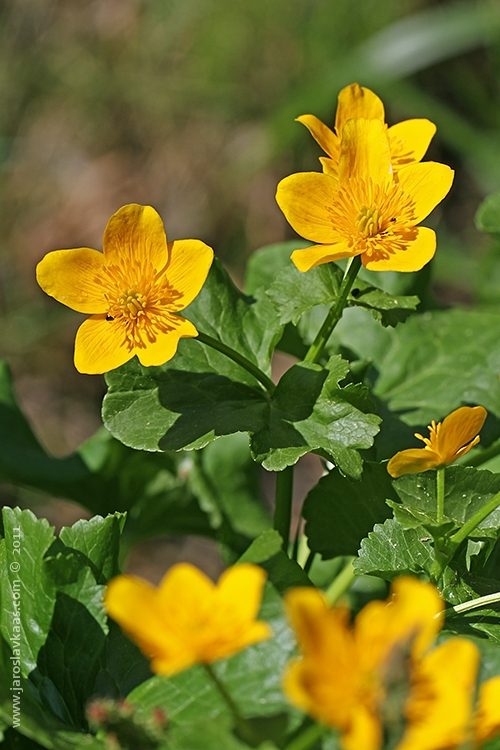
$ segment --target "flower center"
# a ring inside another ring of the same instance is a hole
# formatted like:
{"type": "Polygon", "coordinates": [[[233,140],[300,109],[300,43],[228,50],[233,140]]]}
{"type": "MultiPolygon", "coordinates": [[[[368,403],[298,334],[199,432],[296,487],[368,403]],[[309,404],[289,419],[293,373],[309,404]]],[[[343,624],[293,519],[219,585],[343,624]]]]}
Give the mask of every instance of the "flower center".
{"type": "Polygon", "coordinates": [[[366,237],[370,237],[378,234],[381,229],[383,221],[379,208],[377,207],[369,208],[363,205],[355,221],[355,226],[359,233],[366,237]]]}
{"type": "Polygon", "coordinates": [[[147,299],[145,295],[136,291],[125,291],[119,300],[118,305],[124,315],[132,319],[135,319],[140,316],[145,314],[145,310],[147,303],[147,299]]]}

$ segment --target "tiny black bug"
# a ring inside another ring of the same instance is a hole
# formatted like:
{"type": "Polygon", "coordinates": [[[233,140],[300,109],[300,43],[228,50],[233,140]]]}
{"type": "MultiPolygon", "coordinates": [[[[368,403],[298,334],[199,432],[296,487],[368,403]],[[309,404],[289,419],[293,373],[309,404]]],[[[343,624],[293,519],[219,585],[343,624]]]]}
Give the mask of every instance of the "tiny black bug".
{"type": "Polygon", "coordinates": [[[113,321],[114,319],[114,317],[108,314],[106,316],[106,320],[109,321],[113,321]]]}

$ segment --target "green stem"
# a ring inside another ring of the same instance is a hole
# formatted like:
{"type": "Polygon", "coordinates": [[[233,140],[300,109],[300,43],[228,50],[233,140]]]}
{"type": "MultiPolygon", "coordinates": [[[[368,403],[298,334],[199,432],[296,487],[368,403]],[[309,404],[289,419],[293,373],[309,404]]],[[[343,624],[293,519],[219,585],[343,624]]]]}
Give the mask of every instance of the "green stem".
{"type": "Polygon", "coordinates": [[[256,734],[249,722],[242,716],[236,704],[212,668],[209,664],[203,664],[206,672],[212,682],[224,700],[232,714],[240,737],[250,744],[253,748],[257,745],[260,739],[256,734]]]}
{"type": "Polygon", "coordinates": [[[277,473],[276,480],[275,508],[274,515],[273,528],[279,532],[283,540],[282,547],[285,552],[288,552],[289,539],[292,510],[293,488],[293,477],[294,467],[290,466],[277,473]]]}
{"type": "Polygon", "coordinates": [[[340,573],[336,577],[325,593],[326,599],[330,606],[334,605],[349,588],[353,581],[355,576],[353,564],[355,557],[349,557],[347,563],[340,573]]]}
{"type": "Polygon", "coordinates": [[[303,568],[305,573],[308,574],[313,564],[316,554],[315,552],[311,551],[310,551],[303,568]]]}
{"type": "Polygon", "coordinates": [[[256,380],[262,384],[271,397],[276,389],[275,384],[257,366],[233,349],[220,341],[198,330],[198,335],[197,340],[205,344],[222,353],[251,374],[256,380]]]}
{"type": "Polygon", "coordinates": [[[452,546],[453,552],[486,517],[500,505],[500,492],[495,495],[451,537],[450,538],[449,542],[452,546]]]}
{"type": "Polygon", "coordinates": [[[330,309],[325,319],[321,328],[306,354],[304,361],[313,363],[318,361],[333,330],[340,319],[346,304],[347,298],[361,266],[361,255],[351,258],[350,263],[347,267],[342,281],[339,290],[337,299],[330,309]]]}
{"type": "Polygon", "coordinates": [[[475,609],[480,608],[484,605],[487,605],[500,602],[500,592],[488,595],[457,605],[453,607],[454,612],[458,613],[462,613],[470,611],[475,609]]]}
{"type": "Polygon", "coordinates": [[[500,454],[500,441],[498,441],[487,448],[481,450],[460,462],[461,465],[475,467],[480,466],[492,458],[500,454]]]}
{"type": "Polygon", "coordinates": [[[445,487],[445,468],[444,467],[437,469],[437,476],[436,480],[437,486],[437,523],[439,524],[443,523],[444,517],[444,509],[445,487]]]}
{"type": "Polygon", "coordinates": [[[312,747],[328,728],[318,724],[313,724],[297,737],[288,745],[286,746],[285,750],[307,750],[312,747]]]}

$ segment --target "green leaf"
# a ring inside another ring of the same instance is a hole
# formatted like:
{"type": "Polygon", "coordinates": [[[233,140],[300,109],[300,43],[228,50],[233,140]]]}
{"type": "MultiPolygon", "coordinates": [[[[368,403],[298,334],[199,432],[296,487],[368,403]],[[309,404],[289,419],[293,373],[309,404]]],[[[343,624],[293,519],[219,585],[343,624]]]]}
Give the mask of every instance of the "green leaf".
{"type": "MultiPolygon", "coordinates": [[[[271,375],[271,359],[274,348],[282,333],[282,327],[272,305],[262,290],[257,290],[254,297],[243,294],[233,283],[219,262],[215,259],[202,290],[190,306],[183,311],[183,316],[191,320],[200,331],[218,339],[238,352],[257,365],[266,375],[271,375]]],[[[253,379],[243,370],[244,382],[255,383],[253,379]]],[[[209,349],[208,358],[219,353],[209,349]]],[[[234,367],[241,368],[231,362],[231,373],[234,367]]],[[[220,354],[226,362],[227,358],[220,354]]]]}
{"type": "Polygon", "coordinates": [[[120,572],[118,566],[120,538],[122,533],[126,518],[125,514],[116,514],[105,517],[95,516],[88,521],[78,521],[71,527],[62,527],[59,538],[67,548],[78,551],[84,555],[86,564],[90,566],[96,578],[100,583],[105,583],[120,572]]]}
{"type": "Polygon", "coordinates": [[[440,419],[462,404],[480,404],[496,415],[500,416],[500,313],[452,309],[414,316],[404,325],[394,329],[377,331],[367,318],[359,314],[344,316],[335,333],[337,342],[348,347],[361,357],[372,359],[378,373],[374,388],[375,395],[386,402],[391,411],[396,412],[405,423],[418,426],[440,419]]]}
{"type": "Polygon", "coordinates": [[[353,564],[357,575],[367,574],[376,575],[389,581],[400,575],[419,575],[423,572],[429,573],[434,559],[434,552],[430,538],[422,528],[404,530],[400,524],[394,519],[389,519],[381,525],[376,524],[373,531],[361,543],[358,559],[353,564]]]}
{"type": "Polygon", "coordinates": [[[280,322],[284,324],[290,322],[296,325],[303,313],[319,304],[325,304],[333,302],[336,298],[343,275],[342,269],[333,262],[315,267],[306,273],[301,272],[292,264],[282,269],[268,290],[267,293],[279,315],[280,322]]]}
{"type": "Polygon", "coordinates": [[[283,268],[294,267],[290,259],[292,252],[296,249],[309,246],[311,243],[298,239],[297,241],[293,240],[266,246],[254,252],[250,257],[246,268],[245,291],[249,294],[253,294],[260,289],[268,289],[283,268]]]}
{"type": "Polygon", "coordinates": [[[500,234],[500,192],[495,192],[485,198],[478,208],[475,218],[476,227],[481,231],[495,235],[500,234]]]}
{"type": "Polygon", "coordinates": [[[268,529],[255,539],[238,561],[240,563],[244,562],[257,564],[264,568],[269,576],[269,580],[282,595],[289,587],[302,586],[312,586],[311,580],[297,562],[289,558],[282,548],[282,539],[279,533],[273,529],[268,529]]]}
{"type": "Polygon", "coordinates": [[[336,469],[320,479],[319,483],[310,491],[305,500],[302,513],[306,523],[305,532],[310,550],[321,554],[324,560],[343,555],[356,555],[362,539],[372,530],[375,523],[381,523],[391,516],[385,501],[389,498],[398,499],[385,466],[365,461],[361,478],[357,481],[343,475],[336,469]]]}
{"type": "Polygon", "coordinates": [[[245,434],[237,434],[225,436],[210,444],[202,451],[194,453],[192,467],[189,477],[190,485],[206,512],[214,516],[213,525],[220,525],[223,516],[233,531],[249,538],[254,538],[271,525],[271,518],[262,493],[259,469],[251,457],[248,438],[245,434]]]}
{"type": "Polygon", "coordinates": [[[7,642],[13,637],[20,651],[19,655],[23,677],[27,676],[36,666],[38,654],[46,639],[54,611],[56,593],[52,582],[46,577],[43,559],[54,540],[54,530],[45,519],[37,519],[31,511],[3,507],[4,538],[2,542],[3,574],[0,579],[0,587],[2,606],[0,614],[0,627],[1,633],[7,642]]]}
{"type": "MultiPolygon", "coordinates": [[[[477,470],[471,467],[451,466],[446,469],[445,480],[444,523],[450,529],[457,529],[476,514],[490,499],[500,491],[500,475],[484,470],[477,470]]],[[[395,516],[404,528],[414,527],[419,525],[430,531],[437,530],[436,515],[437,502],[436,493],[436,474],[433,470],[419,474],[406,475],[394,481],[394,487],[399,497],[400,503],[391,503],[395,516]]],[[[500,531],[500,508],[497,508],[485,518],[471,534],[471,539],[497,539],[500,531]]]]}
{"type": "Polygon", "coordinates": [[[371,409],[364,390],[357,386],[339,387],[339,382],[347,374],[348,364],[339,357],[332,358],[326,369],[316,365],[301,363],[290,368],[281,379],[271,401],[261,387],[252,387],[211,371],[206,359],[203,364],[195,358],[201,354],[204,358],[205,351],[195,340],[180,342],[178,356],[161,368],[143,368],[135,361],[108,375],[109,392],[105,399],[103,415],[108,429],[127,444],[143,450],[173,450],[201,448],[222,435],[238,432],[247,432],[252,435],[251,448],[253,457],[269,470],[280,470],[295,463],[299,457],[312,450],[320,449],[327,452],[344,472],[356,475],[362,470],[358,450],[370,447],[378,430],[379,418],[365,412],[371,409]]]}
{"type": "Polygon", "coordinates": [[[324,450],[344,472],[353,476],[360,476],[362,465],[358,450],[370,447],[378,430],[379,418],[372,414],[366,414],[370,407],[364,390],[356,386],[339,387],[339,383],[348,372],[348,363],[340,357],[332,357],[326,368],[303,362],[293,366],[281,378],[272,401],[268,427],[253,436],[252,449],[257,460],[262,462],[265,469],[278,471],[294,463],[309,450],[324,450]]]}
{"type": "Polygon", "coordinates": [[[7,363],[0,361],[0,481],[26,486],[77,502],[95,513],[131,510],[126,531],[136,541],[163,533],[204,534],[210,536],[212,532],[209,522],[189,489],[186,479],[178,469],[183,458],[162,453],[152,454],[131,450],[102,429],[80,447],[75,454],[61,459],[50,456],[36,438],[15,399],[7,363]]]}
{"type": "MultiPolygon", "coordinates": [[[[312,269],[306,273],[301,272],[293,266],[283,268],[267,292],[279,315],[280,322],[297,324],[303,314],[315,306],[331,304],[336,299],[343,275],[342,269],[334,263],[327,263],[312,269]]],[[[384,326],[393,326],[403,321],[415,310],[419,300],[417,296],[393,296],[358,277],[347,301],[347,307],[359,306],[368,309],[376,320],[381,321],[384,326]]]]}

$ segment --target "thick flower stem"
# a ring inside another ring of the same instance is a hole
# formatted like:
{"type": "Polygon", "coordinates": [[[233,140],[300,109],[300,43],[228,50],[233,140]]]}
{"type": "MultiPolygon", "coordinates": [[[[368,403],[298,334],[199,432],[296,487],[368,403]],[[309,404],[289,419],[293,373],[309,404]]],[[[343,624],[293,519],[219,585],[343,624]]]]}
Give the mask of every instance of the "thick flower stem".
{"type": "Polygon", "coordinates": [[[500,505],[500,492],[495,495],[454,534],[450,538],[449,543],[452,547],[453,552],[486,517],[500,505]]]}
{"type": "Polygon", "coordinates": [[[336,577],[325,593],[325,596],[329,605],[333,606],[349,588],[353,581],[355,576],[353,564],[354,557],[349,557],[346,565],[336,577]]]}
{"type": "Polygon", "coordinates": [[[290,744],[286,746],[285,750],[307,750],[315,745],[317,741],[326,731],[328,727],[318,724],[314,724],[310,726],[290,743],[290,744]]]}
{"type": "Polygon", "coordinates": [[[290,466],[279,472],[276,473],[276,483],[275,506],[273,528],[278,531],[282,538],[282,548],[286,553],[288,549],[291,519],[292,511],[293,487],[293,477],[294,467],[290,466]]]}
{"type": "Polygon", "coordinates": [[[346,304],[347,298],[361,266],[361,255],[353,257],[348,265],[341,284],[336,302],[332,305],[325,319],[321,328],[306,354],[304,361],[310,362],[314,363],[318,361],[331,334],[341,317],[346,304]]]}
{"type": "Polygon", "coordinates": [[[439,524],[443,523],[444,517],[444,509],[445,487],[445,468],[443,467],[438,469],[437,470],[436,482],[437,490],[437,523],[439,524]]]}
{"type": "Polygon", "coordinates": [[[223,699],[231,712],[233,716],[237,730],[241,738],[254,747],[260,741],[249,722],[242,716],[236,704],[228,692],[223,684],[219,679],[212,667],[208,664],[204,664],[205,671],[223,699]]]}
{"type": "Polygon", "coordinates": [[[198,335],[197,340],[205,344],[222,353],[252,375],[256,380],[262,384],[270,396],[272,396],[276,387],[269,377],[262,372],[257,366],[233,349],[220,341],[198,330],[198,335]]]}

